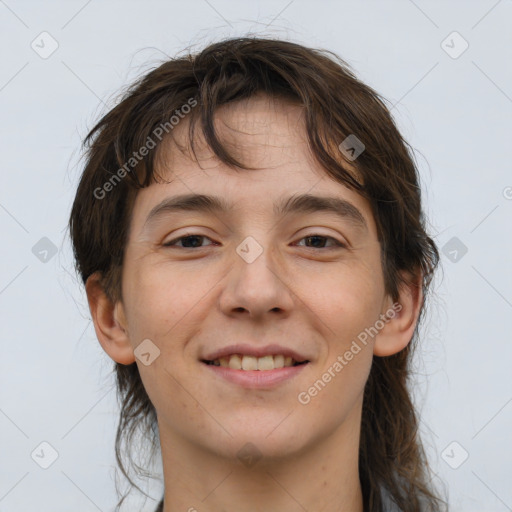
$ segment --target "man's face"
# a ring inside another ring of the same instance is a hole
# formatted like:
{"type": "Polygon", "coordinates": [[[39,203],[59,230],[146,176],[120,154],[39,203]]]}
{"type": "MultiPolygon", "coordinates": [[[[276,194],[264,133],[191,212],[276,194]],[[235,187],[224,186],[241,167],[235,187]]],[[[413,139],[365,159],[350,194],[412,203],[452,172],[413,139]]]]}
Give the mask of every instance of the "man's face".
{"type": "MultiPolygon", "coordinates": [[[[222,140],[241,162],[259,169],[235,171],[217,161],[203,143],[198,152],[201,167],[169,141],[158,171],[169,183],[155,183],[137,193],[124,261],[122,314],[133,350],[146,338],[160,350],[160,354],[149,366],[136,359],[143,383],[157,411],[161,438],[176,449],[182,445],[194,446],[221,456],[233,457],[249,441],[264,455],[281,457],[306,450],[325,437],[358,430],[363,391],[371,366],[373,342],[371,338],[339,371],[332,367],[350,348],[361,332],[374,325],[390,304],[385,293],[377,234],[369,203],[361,196],[329,178],[309,153],[300,108],[260,97],[230,105],[218,112],[216,122],[222,140]],[[164,208],[154,209],[164,201],[190,194],[211,195],[232,206],[230,211],[189,211],[164,208]],[[246,357],[239,360],[246,368],[291,362],[280,355],[293,352],[303,365],[282,369],[250,371],[237,368],[238,359],[228,356],[221,362],[233,368],[203,362],[228,347],[239,353],[246,351],[279,357],[259,359],[246,357]],[[279,213],[277,208],[289,198],[305,194],[344,201],[336,212],[317,209],[279,213]],[[307,392],[326,372],[332,376],[311,393],[307,392]]],[[[175,129],[175,136],[185,142],[186,120],[175,129]]]]}

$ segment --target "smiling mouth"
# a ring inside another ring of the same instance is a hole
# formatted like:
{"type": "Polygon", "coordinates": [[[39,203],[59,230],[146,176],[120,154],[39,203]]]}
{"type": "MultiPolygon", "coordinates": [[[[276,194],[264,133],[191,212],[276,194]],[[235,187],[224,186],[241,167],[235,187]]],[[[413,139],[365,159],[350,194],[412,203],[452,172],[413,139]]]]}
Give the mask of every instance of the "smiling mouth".
{"type": "Polygon", "coordinates": [[[248,355],[236,354],[232,354],[232,355],[213,360],[201,360],[204,364],[214,366],[220,366],[236,370],[255,371],[253,370],[267,371],[282,368],[299,366],[309,363],[309,360],[299,361],[295,361],[292,357],[279,354],[275,355],[268,355],[261,357],[257,357],[248,355]]]}

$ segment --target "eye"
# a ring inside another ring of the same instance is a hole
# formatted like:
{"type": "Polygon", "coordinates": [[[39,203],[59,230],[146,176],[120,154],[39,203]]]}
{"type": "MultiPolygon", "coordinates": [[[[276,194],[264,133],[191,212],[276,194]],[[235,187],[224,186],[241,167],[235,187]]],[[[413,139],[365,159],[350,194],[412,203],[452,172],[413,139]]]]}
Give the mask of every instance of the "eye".
{"type": "Polygon", "coordinates": [[[176,246],[176,242],[183,241],[183,245],[176,247],[187,249],[192,249],[196,248],[205,247],[197,240],[205,239],[212,240],[204,235],[192,234],[194,235],[189,235],[183,236],[162,244],[165,247],[171,247],[176,246]]]}
{"type": "MultiPolygon", "coordinates": [[[[345,244],[332,237],[315,234],[311,234],[301,239],[300,241],[305,240],[306,244],[311,242],[312,246],[302,245],[307,248],[320,249],[326,249],[340,247],[346,247],[345,244]],[[324,247],[321,245],[325,245],[325,241],[330,241],[334,243],[334,247],[324,247]]],[[[194,234],[183,236],[162,244],[165,247],[177,247],[185,249],[194,249],[204,247],[206,247],[200,243],[203,239],[212,240],[205,235],[194,234]],[[181,247],[175,243],[182,241],[181,247]]]]}
{"type": "Polygon", "coordinates": [[[329,236],[325,236],[317,234],[310,234],[300,240],[306,240],[306,243],[311,243],[314,245],[306,248],[321,249],[327,249],[339,247],[346,247],[346,245],[334,238],[329,236]],[[319,247],[325,243],[321,241],[330,240],[334,242],[334,247],[319,247]]]}

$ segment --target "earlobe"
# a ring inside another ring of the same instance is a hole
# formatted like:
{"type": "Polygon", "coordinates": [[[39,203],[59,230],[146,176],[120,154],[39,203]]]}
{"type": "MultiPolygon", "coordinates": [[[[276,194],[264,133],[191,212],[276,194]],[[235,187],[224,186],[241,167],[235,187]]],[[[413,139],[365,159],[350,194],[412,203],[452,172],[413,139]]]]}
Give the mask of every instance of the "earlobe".
{"type": "Polygon", "coordinates": [[[97,271],[88,278],[85,286],[89,306],[97,338],[105,352],[115,361],[121,364],[127,365],[135,362],[135,358],[126,327],[126,322],[124,314],[124,310],[121,302],[113,303],[105,292],[101,282],[101,274],[97,271]]]}
{"type": "Polygon", "coordinates": [[[399,352],[407,346],[411,340],[417,325],[423,301],[422,282],[422,276],[413,277],[408,273],[407,279],[400,287],[398,300],[392,304],[390,300],[384,313],[388,318],[383,328],[377,335],[375,339],[373,354],[377,356],[389,356],[399,352]]]}

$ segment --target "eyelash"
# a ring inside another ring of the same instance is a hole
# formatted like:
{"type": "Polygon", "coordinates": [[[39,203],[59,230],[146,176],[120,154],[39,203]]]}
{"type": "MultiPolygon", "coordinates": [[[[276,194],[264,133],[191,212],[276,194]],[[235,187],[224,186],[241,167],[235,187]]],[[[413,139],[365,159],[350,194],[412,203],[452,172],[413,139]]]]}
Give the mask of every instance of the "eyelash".
{"type": "MultiPolygon", "coordinates": [[[[336,239],[332,237],[313,233],[305,236],[299,240],[301,241],[307,238],[322,238],[328,240],[333,240],[337,246],[334,247],[318,248],[312,247],[305,247],[311,249],[319,249],[324,250],[340,248],[347,248],[346,244],[343,243],[336,239]]],[[[176,242],[189,238],[196,238],[194,237],[211,239],[205,235],[197,234],[193,234],[180,237],[161,245],[165,247],[173,247],[176,242]]],[[[195,247],[183,247],[175,246],[181,249],[190,250],[194,250],[199,249],[205,246],[195,247]]]]}

